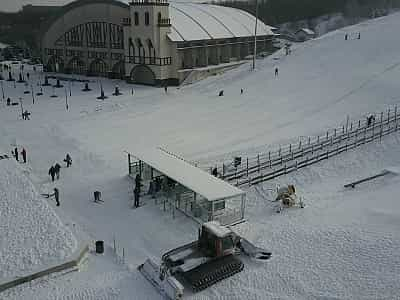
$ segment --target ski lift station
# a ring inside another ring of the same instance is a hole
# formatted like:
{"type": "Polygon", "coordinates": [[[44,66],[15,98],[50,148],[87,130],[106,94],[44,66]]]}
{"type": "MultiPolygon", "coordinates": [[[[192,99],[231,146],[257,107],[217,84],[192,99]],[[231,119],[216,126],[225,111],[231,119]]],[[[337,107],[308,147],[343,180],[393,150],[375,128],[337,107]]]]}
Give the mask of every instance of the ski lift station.
{"type": "Polygon", "coordinates": [[[163,206],[164,210],[170,209],[173,215],[178,211],[191,218],[200,224],[209,221],[218,221],[224,225],[229,225],[239,223],[244,221],[244,217],[246,196],[244,191],[200,169],[181,158],[160,148],[154,148],[136,152],[132,154],[128,152],[129,174],[133,179],[139,174],[144,187],[148,187],[152,184],[154,188],[153,193],[149,193],[144,197],[149,199],[154,198],[155,203],[163,206]]]}

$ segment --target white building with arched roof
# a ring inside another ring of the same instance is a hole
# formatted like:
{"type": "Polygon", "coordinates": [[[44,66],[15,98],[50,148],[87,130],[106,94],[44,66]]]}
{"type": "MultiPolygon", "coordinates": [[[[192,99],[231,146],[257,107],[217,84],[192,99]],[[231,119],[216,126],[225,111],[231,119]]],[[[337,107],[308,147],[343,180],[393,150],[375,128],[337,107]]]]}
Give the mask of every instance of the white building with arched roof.
{"type": "MultiPolygon", "coordinates": [[[[122,77],[131,82],[153,85],[177,85],[192,73],[211,72],[209,66],[217,66],[211,69],[222,68],[241,60],[254,53],[254,41],[255,17],[244,11],[232,8],[206,4],[182,2],[168,2],[164,0],[135,0],[131,1],[105,0],[78,0],[63,7],[58,15],[51,20],[44,31],[41,45],[43,60],[48,71],[55,71],[56,64],[61,72],[114,77],[122,77]]],[[[257,52],[272,50],[273,28],[258,20],[257,33],[257,52]]]]}

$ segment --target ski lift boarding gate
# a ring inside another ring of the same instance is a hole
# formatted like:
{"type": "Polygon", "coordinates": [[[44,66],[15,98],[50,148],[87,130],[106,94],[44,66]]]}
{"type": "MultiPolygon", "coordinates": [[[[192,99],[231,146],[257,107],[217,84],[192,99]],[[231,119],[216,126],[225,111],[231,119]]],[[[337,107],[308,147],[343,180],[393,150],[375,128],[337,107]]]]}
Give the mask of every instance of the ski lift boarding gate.
{"type": "Polygon", "coordinates": [[[133,177],[139,174],[144,183],[149,182],[158,176],[165,176],[176,182],[179,186],[174,188],[173,192],[180,205],[176,208],[181,210],[185,214],[200,222],[215,220],[219,221],[222,225],[229,225],[243,221],[244,218],[246,195],[244,191],[194,166],[183,159],[178,157],[159,148],[151,148],[135,152],[135,154],[128,153],[129,175],[133,177]],[[184,201],[184,210],[181,206],[181,201],[184,201]],[[132,157],[136,157],[137,161],[132,161],[132,157]]]}

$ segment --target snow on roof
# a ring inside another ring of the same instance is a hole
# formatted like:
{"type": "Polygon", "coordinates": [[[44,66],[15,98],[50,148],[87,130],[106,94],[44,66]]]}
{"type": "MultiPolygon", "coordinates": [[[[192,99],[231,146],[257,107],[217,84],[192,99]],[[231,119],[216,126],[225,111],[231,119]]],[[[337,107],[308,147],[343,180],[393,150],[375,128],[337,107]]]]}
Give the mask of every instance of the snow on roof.
{"type": "Polygon", "coordinates": [[[213,201],[238,196],[246,193],[238,188],[237,188],[222,180],[217,178],[177,157],[176,157],[160,149],[154,148],[148,148],[131,154],[149,165],[163,174],[178,182],[180,184],[202,196],[210,201],[213,201]]]}
{"type": "Polygon", "coordinates": [[[301,31],[305,32],[306,34],[313,35],[316,33],[310,29],[306,28],[302,28],[300,29],[295,33],[297,33],[301,31]]]}
{"type": "Polygon", "coordinates": [[[213,233],[218,237],[222,238],[228,235],[233,232],[227,227],[219,225],[221,224],[217,221],[211,221],[204,223],[203,226],[213,233]]]}
{"type": "MultiPolygon", "coordinates": [[[[254,35],[255,17],[244,11],[233,8],[214,5],[194,3],[170,2],[170,16],[172,27],[172,33],[167,36],[173,41],[190,41],[210,39],[216,39],[246,37],[254,35]]],[[[274,28],[266,25],[260,20],[257,21],[257,36],[270,35],[274,35],[273,30],[274,28]]]]}

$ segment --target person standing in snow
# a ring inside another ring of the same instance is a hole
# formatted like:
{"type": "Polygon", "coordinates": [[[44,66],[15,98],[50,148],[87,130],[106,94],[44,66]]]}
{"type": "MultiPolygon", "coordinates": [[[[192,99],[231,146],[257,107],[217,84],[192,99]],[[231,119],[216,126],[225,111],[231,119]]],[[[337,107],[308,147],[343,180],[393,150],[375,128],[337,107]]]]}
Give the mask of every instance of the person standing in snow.
{"type": "Polygon", "coordinates": [[[139,174],[137,174],[135,178],[135,189],[137,189],[140,195],[140,193],[142,184],[141,183],[141,178],[139,174]]]}
{"type": "Polygon", "coordinates": [[[67,169],[71,164],[72,166],[72,160],[69,154],[67,152],[66,159],[65,157],[64,162],[66,162],[67,166],[67,169]]]}
{"type": "Polygon", "coordinates": [[[54,182],[56,172],[54,166],[51,166],[48,173],[51,177],[52,178],[52,182],[54,182]]]}
{"type": "Polygon", "coordinates": [[[277,77],[279,75],[279,71],[277,66],[275,69],[275,77],[277,77]]]}
{"type": "Polygon", "coordinates": [[[59,179],[61,166],[59,165],[61,164],[56,163],[54,167],[55,173],[57,180],[59,179]]]}
{"type": "Polygon", "coordinates": [[[54,188],[54,193],[50,196],[54,196],[56,202],[56,206],[60,206],[59,197],[59,190],[56,188],[54,188]]]}
{"type": "Polygon", "coordinates": [[[244,90],[243,92],[243,88],[241,88],[241,92],[239,93],[243,94],[244,90]]]}
{"type": "Polygon", "coordinates": [[[14,156],[17,161],[19,161],[18,152],[17,146],[16,148],[15,146],[14,152],[14,156]]]}
{"type": "Polygon", "coordinates": [[[134,190],[134,207],[137,208],[139,207],[139,203],[140,191],[138,188],[138,186],[136,186],[134,190]]]}
{"type": "Polygon", "coordinates": [[[348,39],[348,34],[346,32],[345,37],[346,42],[348,39]]]}
{"type": "Polygon", "coordinates": [[[22,158],[23,158],[23,162],[26,163],[26,151],[24,147],[21,152],[22,158]]]}
{"type": "Polygon", "coordinates": [[[361,36],[360,32],[359,31],[357,39],[360,40],[361,36]]]}

